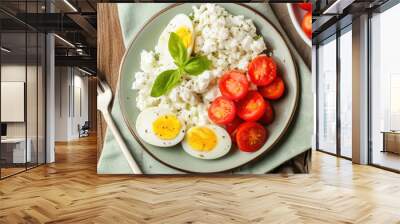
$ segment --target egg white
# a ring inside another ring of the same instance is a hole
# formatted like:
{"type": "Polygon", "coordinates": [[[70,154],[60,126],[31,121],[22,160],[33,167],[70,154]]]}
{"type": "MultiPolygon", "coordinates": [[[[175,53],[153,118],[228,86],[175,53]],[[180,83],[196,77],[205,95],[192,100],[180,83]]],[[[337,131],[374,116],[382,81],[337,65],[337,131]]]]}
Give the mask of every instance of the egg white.
{"type": "Polygon", "coordinates": [[[159,138],[153,131],[152,125],[155,120],[161,116],[174,114],[170,110],[162,108],[153,107],[144,110],[139,114],[136,120],[136,129],[139,136],[142,140],[149,144],[160,147],[170,147],[176,145],[181,142],[185,135],[185,129],[186,131],[185,123],[179,120],[181,124],[181,128],[178,135],[173,139],[167,140],[159,138]]]}
{"type": "MultiPolygon", "coordinates": [[[[219,158],[225,155],[230,151],[232,143],[230,136],[227,131],[223,128],[219,126],[210,124],[212,125],[205,125],[201,127],[206,127],[214,131],[214,132],[217,137],[217,143],[215,147],[210,151],[206,152],[199,151],[194,149],[190,146],[186,137],[185,138],[182,142],[182,146],[185,152],[192,156],[197,158],[210,160],[219,158]]],[[[190,130],[189,128],[188,133],[190,130]]]]}
{"type": "Polygon", "coordinates": [[[171,33],[176,31],[179,27],[184,27],[188,28],[192,35],[191,36],[191,40],[189,45],[187,48],[187,52],[189,56],[192,52],[194,43],[194,38],[195,36],[194,31],[193,24],[189,17],[187,15],[183,14],[178,14],[171,20],[161,34],[157,44],[156,46],[156,50],[160,53],[160,59],[165,63],[173,63],[173,60],[169,52],[168,45],[169,40],[170,36],[171,33]]]}

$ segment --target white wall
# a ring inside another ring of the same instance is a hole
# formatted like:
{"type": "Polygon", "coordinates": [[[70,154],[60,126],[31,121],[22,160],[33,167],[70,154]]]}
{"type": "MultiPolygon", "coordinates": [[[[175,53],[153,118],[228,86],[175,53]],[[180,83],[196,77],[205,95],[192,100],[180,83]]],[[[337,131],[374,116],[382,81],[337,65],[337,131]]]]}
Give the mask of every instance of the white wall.
{"type": "Polygon", "coordinates": [[[70,141],[79,138],[78,125],[83,125],[88,119],[88,78],[81,72],[75,68],[67,67],[56,67],[55,96],[55,141],[70,141]]]}
{"type": "Polygon", "coordinates": [[[75,112],[74,116],[72,120],[72,131],[71,135],[75,137],[78,137],[79,133],[77,128],[78,124],[82,126],[86,120],[87,122],[88,120],[88,77],[86,76],[82,76],[83,74],[79,72],[77,76],[76,73],[77,69],[76,71],[75,69],[74,82],[74,91],[75,97],[74,95],[75,104],[74,108],[75,112]],[[80,93],[77,92],[80,91],[80,93]],[[77,101],[80,100],[80,102],[77,101]]]}
{"type": "Polygon", "coordinates": [[[71,78],[67,75],[69,70],[67,67],[56,67],[55,70],[55,111],[54,115],[55,123],[55,141],[68,141],[68,118],[69,114],[68,109],[69,107],[68,102],[69,98],[68,94],[69,78],[71,78]]]}
{"type": "MultiPolygon", "coordinates": [[[[36,74],[36,67],[32,66],[27,66],[19,64],[5,64],[1,66],[1,81],[8,82],[26,82],[25,77],[26,79],[26,70],[30,76],[30,74],[36,74]]],[[[7,122],[7,137],[25,137],[25,130],[26,122],[7,122]]],[[[28,89],[27,96],[27,103],[35,102],[33,106],[36,108],[36,89],[28,89]],[[33,92],[29,91],[32,90],[33,92]]],[[[28,113],[27,115],[28,123],[29,121],[28,128],[33,127],[36,131],[36,113],[28,113]],[[35,124],[30,123],[34,121],[35,124]]],[[[1,108],[1,110],[7,110],[7,108],[1,108]]],[[[31,133],[28,129],[28,138],[30,133],[31,133]]],[[[36,85],[36,81],[32,84],[36,85]]],[[[30,85],[33,83],[29,83],[30,85]]]]}

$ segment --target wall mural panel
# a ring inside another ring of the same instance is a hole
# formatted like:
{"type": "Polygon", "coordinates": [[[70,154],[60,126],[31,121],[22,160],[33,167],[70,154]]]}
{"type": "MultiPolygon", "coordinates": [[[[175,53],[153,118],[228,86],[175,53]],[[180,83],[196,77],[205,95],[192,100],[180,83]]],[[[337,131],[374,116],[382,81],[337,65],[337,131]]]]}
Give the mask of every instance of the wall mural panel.
{"type": "MultiPolygon", "coordinates": [[[[99,4],[98,21],[100,46],[108,39],[121,42],[126,48],[123,59],[110,65],[110,60],[106,60],[107,55],[100,52],[99,71],[106,67],[115,66],[121,68],[117,76],[104,72],[107,80],[118,80],[113,104],[109,107],[113,118],[127,147],[122,145],[117,133],[108,128],[104,138],[99,132],[99,138],[104,139],[98,164],[98,174],[118,173],[129,174],[135,173],[156,174],[216,173],[239,174],[247,173],[260,174],[271,172],[278,166],[311,148],[311,138],[313,130],[313,101],[311,89],[311,73],[299,55],[291,53],[296,51],[283,30],[269,4],[261,3],[239,4],[226,3],[220,4],[151,4],[133,3],[129,4],[99,4]],[[107,7],[117,7],[119,21],[121,32],[107,32],[103,31],[110,23],[107,7]]],[[[307,13],[296,5],[284,4],[285,8],[295,15],[285,21],[298,24],[301,19],[307,17],[307,13]]],[[[298,41],[311,42],[306,31],[300,30],[305,39],[298,35],[298,41]]],[[[99,107],[106,108],[106,98],[103,93],[98,100],[99,107]]],[[[100,93],[108,88],[103,84],[100,93]]],[[[111,45],[104,44],[104,50],[111,45]]],[[[308,51],[311,55],[311,43],[308,51]]]]}

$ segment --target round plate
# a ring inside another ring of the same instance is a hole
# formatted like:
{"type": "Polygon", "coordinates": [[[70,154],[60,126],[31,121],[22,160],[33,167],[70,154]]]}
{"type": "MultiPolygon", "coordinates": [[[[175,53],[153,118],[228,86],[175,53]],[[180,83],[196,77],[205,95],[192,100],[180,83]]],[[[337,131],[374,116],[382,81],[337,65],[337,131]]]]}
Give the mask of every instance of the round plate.
{"type": "Polygon", "coordinates": [[[306,13],[306,11],[296,6],[292,3],[287,3],[288,12],[292,22],[298,34],[309,47],[311,47],[311,40],[305,33],[302,29],[301,27],[301,23],[302,19],[306,13]]]}
{"type": "Polygon", "coordinates": [[[297,73],[293,59],[287,45],[281,35],[277,30],[269,21],[256,11],[245,5],[237,4],[219,4],[234,15],[243,15],[247,18],[252,19],[257,28],[258,33],[264,37],[267,47],[272,53],[274,58],[278,65],[278,70],[285,82],[287,89],[285,96],[278,101],[272,103],[276,113],[275,121],[267,128],[269,132],[269,138],[263,147],[254,153],[246,153],[239,151],[234,145],[228,154],[221,158],[214,160],[204,160],[193,157],[184,152],[180,143],[176,147],[165,148],[161,148],[150,145],[142,141],[138,136],[135,126],[135,122],[137,117],[140,112],[136,106],[136,99],[137,91],[131,89],[132,82],[134,81],[134,73],[140,70],[140,54],[143,49],[149,50],[153,50],[163,29],[176,14],[182,13],[189,14],[192,10],[192,6],[199,5],[194,3],[188,3],[186,4],[176,4],[163,10],[150,19],[138,33],[127,50],[123,58],[120,70],[119,94],[121,110],[126,123],[133,136],[143,148],[153,157],[160,162],[168,166],[185,172],[198,173],[214,173],[227,171],[244,165],[262,156],[274,146],[280,139],[284,140],[284,134],[287,130],[291,122],[296,109],[299,95],[299,84],[297,73]]]}

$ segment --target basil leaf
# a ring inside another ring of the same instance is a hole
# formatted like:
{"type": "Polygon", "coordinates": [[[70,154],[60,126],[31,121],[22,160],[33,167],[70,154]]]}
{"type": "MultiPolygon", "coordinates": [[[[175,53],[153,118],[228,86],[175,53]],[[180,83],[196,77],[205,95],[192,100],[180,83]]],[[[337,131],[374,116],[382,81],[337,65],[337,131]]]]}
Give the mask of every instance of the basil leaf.
{"type": "Polygon", "coordinates": [[[167,89],[166,93],[167,92],[173,88],[178,84],[181,82],[182,72],[179,70],[175,70],[168,82],[167,85],[167,89]]]}
{"type": "Polygon", "coordinates": [[[153,84],[151,92],[151,96],[153,97],[157,97],[161,96],[167,92],[180,82],[181,73],[177,70],[166,70],[158,75],[153,84]]]}
{"type": "Polygon", "coordinates": [[[211,61],[206,58],[208,57],[202,56],[197,56],[192,58],[185,64],[184,68],[185,72],[189,74],[190,75],[198,75],[202,73],[206,70],[208,70],[211,66],[211,61]]]}
{"type": "Polygon", "coordinates": [[[187,58],[187,50],[183,43],[181,39],[176,33],[172,32],[169,39],[168,46],[169,52],[172,57],[177,65],[180,67],[181,66],[186,62],[187,58]]]}

